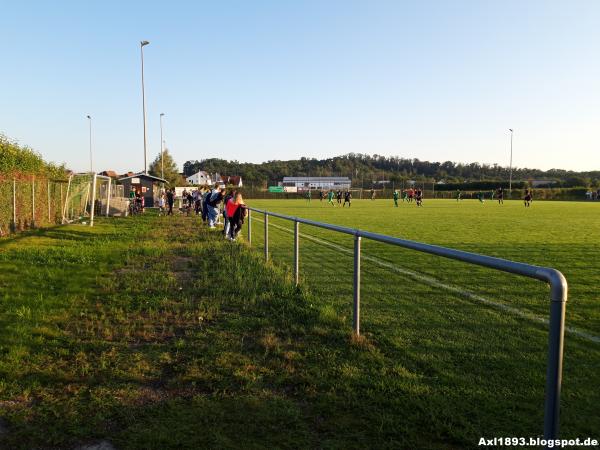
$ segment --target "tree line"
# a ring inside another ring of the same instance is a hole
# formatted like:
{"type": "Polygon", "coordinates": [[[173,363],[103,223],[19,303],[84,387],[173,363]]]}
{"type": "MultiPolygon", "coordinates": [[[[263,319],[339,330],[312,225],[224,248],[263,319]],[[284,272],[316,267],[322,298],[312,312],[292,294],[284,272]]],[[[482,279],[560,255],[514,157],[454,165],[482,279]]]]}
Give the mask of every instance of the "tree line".
{"type": "MultiPolygon", "coordinates": [[[[509,167],[497,165],[474,163],[466,164],[449,161],[439,162],[422,161],[418,159],[351,153],[326,159],[304,158],[286,161],[274,160],[261,163],[246,163],[215,158],[188,161],[184,163],[183,170],[185,176],[189,176],[201,170],[211,173],[217,172],[223,175],[240,175],[245,185],[253,185],[257,187],[264,187],[277,184],[285,176],[345,176],[351,178],[353,186],[367,188],[380,181],[387,181],[398,184],[408,180],[427,182],[443,181],[447,183],[459,184],[477,181],[509,181],[509,167]]],[[[600,171],[577,172],[559,169],[542,170],[527,168],[513,168],[512,177],[515,182],[533,180],[552,180],[558,182],[552,186],[563,187],[600,187],[600,171]]]]}

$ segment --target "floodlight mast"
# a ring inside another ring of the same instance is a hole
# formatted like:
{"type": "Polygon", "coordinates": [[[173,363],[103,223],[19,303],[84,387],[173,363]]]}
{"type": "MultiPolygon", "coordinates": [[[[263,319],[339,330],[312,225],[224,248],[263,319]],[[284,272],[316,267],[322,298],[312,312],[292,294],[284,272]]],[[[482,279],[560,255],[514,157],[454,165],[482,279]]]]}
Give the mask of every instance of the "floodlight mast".
{"type": "Polygon", "coordinates": [[[513,130],[512,128],[508,130],[511,132],[510,139],[510,155],[509,176],[509,194],[513,193],[512,192],[512,171],[513,151],[513,130]]]}
{"type": "Polygon", "coordinates": [[[160,151],[161,159],[161,178],[164,179],[164,171],[163,152],[164,148],[163,131],[163,118],[166,114],[162,113],[160,115],[160,125],[161,153],[160,151]]]}
{"type": "Polygon", "coordinates": [[[144,143],[144,173],[147,173],[147,145],[146,122],[146,111],[145,100],[144,77],[144,66],[143,47],[149,44],[149,41],[140,41],[141,59],[141,75],[142,89],[143,111],[143,121],[144,143]]]}
{"type": "Polygon", "coordinates": [[[88,115],[86,116],[89,122],[89,143],[90,163],[90,173],[94,172],[93,171],[93,166],[92,147],[92,116],[88,115]]]}

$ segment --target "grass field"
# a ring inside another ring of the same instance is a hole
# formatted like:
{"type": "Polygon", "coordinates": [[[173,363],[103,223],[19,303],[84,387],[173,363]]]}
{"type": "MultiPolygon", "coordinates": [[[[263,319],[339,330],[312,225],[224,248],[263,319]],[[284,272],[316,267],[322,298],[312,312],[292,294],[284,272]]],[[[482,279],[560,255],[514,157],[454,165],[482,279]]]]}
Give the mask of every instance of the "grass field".
{"type": "MultiPolygon", "coordinates": [[[[212,448],[475,448],[481,436],[539,436],[542,427],[547,335],[544,326],[431,283],[460,287],[498,303],[506,303],[532,316],[547,316],[549,290],[540,283],[363,241],[362,339],[351,338],[351,257],[343,249],[351,247],[351,239],[302,226],[301,265],[303,284],[299,290],[291,284],[290,268],[292,243],[289,224],[272,218],[270,233],[272,263],[265,266],[261,258],[262,223],[254,220],[253,249],[224,241],[201,226],[196,218],[147,216],[124,219],[99,219],[95,228],[76,225],[36,231],[0,241],[0,429],[0,448],[68,448],[106,438],[119,449],[212,448]],[[425,280],[401,273],[394,267],[426,274],[425,280]]],[[[599,205],[567,203],[537,203],[528,211],[516,203],[504,205],[431,201],[421,209],[405,206],[395,209],[384,201],[355,201],[352,211],[296,201],[256,201],[252,205],[286,213],[558,268],[564,272],[571,285],[566,324],[596,336],[600,334],[597,284],[599,280],[599,205]]],[[[567,333],[561,423],[563,437],[597,437],[600,426],[600,392],[597,387],[600,370],[600,344],[567,333]]]]}
{"type": "MultiPolygon", "coordinates": [[[[539,431],[535,424],[541,417],[545,371],[547,330],[535,319],[549,317],[549,289],[542,283],[370,241],[363,239],[362,330],[393,360],[406,362],[407,352],[427,368],[436,367],[432,376],[441,378],[451,387],[446,397],[457,415],[464,418],[474,414],[483,426],[484,410],[491,406],[496,420],[511,422],[500,428],[487,424],[481,430],[495,428],[501,435],[515,431],[515,411],[528,410],[517,426],[521,434],[532,435],[539,431]],[[457,295],[457,290],[463,290],[498,304],[517,309],[517,314],[479,302],[468,295],[457,295]],[[402,271],[415,272],[426,277],[403,275],[402,271]]],[[[336,207],[319,202],[255,200],[252,206],[282,213],[415,240],[560,269],[569,281],[569,298],[566,323],[571,331],[566,334],[562,420],[563,434],[575,436],[583,421],[589,424],[588,433],[600,430],[600,396],[598,386],[600,367],[600,203],[537,202],[528,210],[518,201],[506,202],[502,207],[494,202],[438,200],[426,202],[422,208],[402,203],[395,209],[391,200],[354,201],[352,209],[336,207]],[[593,340],[577,336],[580,331],[593,340]]],[[[300,265],[303,283],[350,328],[352,296],[352,237],[301,224],[300,265]]],[[[292,266],[292,223],[270,217],[270,251],[273,259],[292,266]]],[[[263,227],[261,218],[257,215],[253,231],[253,244],[262,249],[263,227]]]]}

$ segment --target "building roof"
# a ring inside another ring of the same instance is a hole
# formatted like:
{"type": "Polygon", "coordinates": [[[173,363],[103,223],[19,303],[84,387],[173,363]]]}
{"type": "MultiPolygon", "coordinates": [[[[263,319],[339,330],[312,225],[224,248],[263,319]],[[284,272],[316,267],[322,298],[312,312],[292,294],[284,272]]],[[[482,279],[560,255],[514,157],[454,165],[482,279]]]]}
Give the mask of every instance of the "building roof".
{"type": "Polygon", "coordinates": [[[136,178],[149,178],[158,181],[163,182],[168,184],[168,181],[167,181],[163,179],[162,178],[147,174],[143,172],[119,178],[119,182],[127,179],[136,178]]]}
{"type": "Polygon", "coordinates": [[[283,177],[283,181],[287,181],[291,182],[296,181],[312,181],[316,182],[339,181],[350,182],[350,177],[321,177],[305,176],[303,177],[283,177]]]}
{"type": "Polygon", "coordinates": [[[224,175],[220,177],[223,183],[224,182],[225,184],[238,185],[239,185],[241,180],[241,176],[226,176],[224,175]]]}
{"type": "Polygon", "coordinates": [[[205,171],[200,170],[200,171],[197,172],[189,176],[190,177],[197,175],[207,176],[211,175],[205,171]]]}

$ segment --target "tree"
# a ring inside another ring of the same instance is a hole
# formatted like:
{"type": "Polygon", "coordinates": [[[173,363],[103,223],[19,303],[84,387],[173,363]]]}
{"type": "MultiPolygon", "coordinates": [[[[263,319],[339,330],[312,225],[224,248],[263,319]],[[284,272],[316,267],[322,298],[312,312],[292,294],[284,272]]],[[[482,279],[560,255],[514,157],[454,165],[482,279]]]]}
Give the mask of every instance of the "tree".
{"type": "Polygon", "coordinates": [[[169,182],[170,186],[173,187],[181,184],[181,176],[179,173],[177,165],[166,148],[163,152],[163,161],[164,165],[161,167],[161,154],[159,153],[155,160],[150,164],[149,170],[149,174],[155,176],[163,178],[162,176],[163,166],[164,168],[164,179],[169,182]]]}

